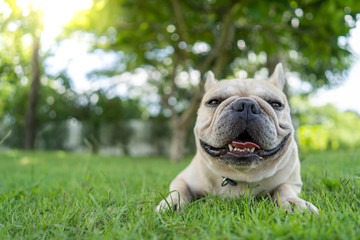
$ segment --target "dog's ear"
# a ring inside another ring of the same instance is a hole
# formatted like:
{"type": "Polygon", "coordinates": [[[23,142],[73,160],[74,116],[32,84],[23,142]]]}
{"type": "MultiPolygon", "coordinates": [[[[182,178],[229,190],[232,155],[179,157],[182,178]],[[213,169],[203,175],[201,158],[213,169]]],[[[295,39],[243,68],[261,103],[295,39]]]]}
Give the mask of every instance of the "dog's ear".
{"type": "Polygon", "coordinates": [[[208,91],[214,84],[218,83],[218,80],[216,80],[214,75],[212,71],[208,71],[206,74],[205,89],[205,91],[208,91]]]}
{"type": "Polygon", "coordinates": [[[273,73],[270,77],[269,79],[272,84],[273,84],[281,90],[283,90],[285,83],[285,75],[283,67],[281,63],[278,63],[275,68],[275,69],[273,73]]]}

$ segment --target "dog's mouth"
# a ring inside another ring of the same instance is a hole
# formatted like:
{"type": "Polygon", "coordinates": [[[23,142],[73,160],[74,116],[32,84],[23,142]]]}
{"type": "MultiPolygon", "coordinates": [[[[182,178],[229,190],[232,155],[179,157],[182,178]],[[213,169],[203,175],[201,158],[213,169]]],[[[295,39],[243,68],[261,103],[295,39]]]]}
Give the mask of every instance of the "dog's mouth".
{"type": "Polygon", "coordinates": [[[280,151],[286,144],[290,136],[290,134],[284,137],[284,139],[275,148],[268,150],[263,149],[253,140],[249,134],[246,131],[234,140],[233,140],[222,148],[216,148],[211,146],[200,139],[200,143],[202,147],[210,156],[218,158],[224,162],[239,165],[249,165],[255,161],[260,161],[274,155],[280,151]]]}

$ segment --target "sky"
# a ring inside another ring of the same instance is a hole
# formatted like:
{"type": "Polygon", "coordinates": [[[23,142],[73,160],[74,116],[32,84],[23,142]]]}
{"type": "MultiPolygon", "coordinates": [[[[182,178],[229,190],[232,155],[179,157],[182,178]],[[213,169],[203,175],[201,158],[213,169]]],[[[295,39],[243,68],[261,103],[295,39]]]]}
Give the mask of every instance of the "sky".
{"type": "MultiPolygon", "coordinates": [[[[346,77],[344,82],[339,86],[335,87],[331,89],[326,88],[319,89],[316,94],[310,97],[311,103],[318,106],[324,105],[328,103],[332,103],[339,109],[343,111],[348,110],[357,111],[360,115],[360,63],[359,58],[350,68],[349,72],[348,77],[346,77]]],[[[359,41],[360,44],[360,38],[359,41]]]]}
{"type": "Polygon", "coordinates": [[[360,87],[360,20],[359,17],[356,23],[356,27],[350,30],[350,34],[349,43],[353,53],[354,61],[347,74],[345,78],[343,83],[339,86],[335,87],[331,89],[326,88],[326,87],[318,90],[316,95],[311,97],[311,102],[315,105],[323,105],[327,103],[331,103],[338,107],[341,110],[352,110],[358,112],[360,115],[360,93],[359,95],[360,87]]]}
{"type": "MultiPolygon", "coordinates": [[[[50,73],[55,73],[60,70],[67,68],[67,72],[73,80],[73,87],[75,91],[81,92],[100,87],[99,83],[93,83],[88,80],[87,74],[95,69],[99,69],[112,63],[117,56],[103,53],[99,51],[95,54],[88,54],[89,39],[78,39],[66,40],[59,45],[55,50],[55,55],[47,60],[46,65],[46,71],[50,73]]],[[[329,89],[328,87],[319,89],[316,94],[310,95],[310,100],[313,105],[323,105],[331,102],[341,110],[352,110],[360,113],[360,20],[357,20],[356,27],[351,30],[349,40],[354,56],[354,61],[343,81],[340,85],[329,89]]],[[[61,31],[63,25],[70,21],[73,14],[77,11],[91,7],[91,0],[33,0],[38,7],[44,10],[44,31],[41,39],[42,43],[42,47],[44,51],[56,46],[55,38],[61,31]]],[[[31,0],[18,0],[17,3],[25,6],[31,0]]],[[[117,90],[120,92],[127,88],[121,87],[122,82],[120,81],[117,90]]],[[[300,85],[294,81],[289,81],[294,83],[292,87],[297,87],[300,85]]],[[[143,73],[136,76],[143,76],[143,73]]]]}

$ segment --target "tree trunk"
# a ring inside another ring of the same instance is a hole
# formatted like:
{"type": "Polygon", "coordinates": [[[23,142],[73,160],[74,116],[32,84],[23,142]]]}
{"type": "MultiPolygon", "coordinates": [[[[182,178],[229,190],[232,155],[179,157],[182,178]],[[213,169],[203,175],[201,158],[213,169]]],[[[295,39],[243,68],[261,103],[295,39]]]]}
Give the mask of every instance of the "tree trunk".
{"type": "Polygon", "coordinates": [[[184,156],[184,151],[185,149],[187,136],[189,128],[192,122],[196,116],[197,110],[202,98],[204,81],[201,81],[198,89],[194,93],[190,103],[188,107],[180,116],[176,115],[173,115],[172,120],[172,136],[170,150],[170,160],[173,162],[178,162],[182,160],[184,156]]]}
{"type": "MultiPolygon", "coordinates": [[[[233,17],[234,11],[233,11],[236,1],[231,1],[230,5],[222,20],[223,26],[218,38],[210,53],[198,68],[201,74],[202,78],[198,87],[194,92],[194,93],[188,108],[179,116],[176,115],[176,111],[173,111],[172,126],[172,135],[170,151],[170,160],[173,162],[178,162],[182,160],[184,156],[184,152],[186,144],[187,134],[191,123],[194,118],[196,118],[196,114],[204,92],[204,80],[203,76],[206,70],[214,69],[215,77],[219,75],[227,61],[227,51],[231,51],[231,43],[234,39],[234,22],[233,17]]],[[[181,39],[186,42],[186,31],[184,23],[184,19],[180,10],[180,6],[178,0],[172,0],[175,16],[179,30],[181,39]]],[[[174,77],[176,72],[175,70],[174,77]]]]}
{"type": "Polygon", "coordinates": [[[32,57],[31,62],[31,83],[29,97],[29,103],[26,116],[25,131],[25,149],[31,150],[34,149],[35,138],[36,130],[36,111],[38,102],[40,86],[40,69],[39,56],[40,42],[40,38],[34,38],[33,47],[32,57]]]}
{"type": "Polygon", "coordinates": [[[171,162],[179,162],[183,159],[186,142],[187,132],[187,128],[186,128],[180,124],[179,125],[177,120],[173,120],[172,131],[172,136],[170,150],[170,158],[171,162]]]}

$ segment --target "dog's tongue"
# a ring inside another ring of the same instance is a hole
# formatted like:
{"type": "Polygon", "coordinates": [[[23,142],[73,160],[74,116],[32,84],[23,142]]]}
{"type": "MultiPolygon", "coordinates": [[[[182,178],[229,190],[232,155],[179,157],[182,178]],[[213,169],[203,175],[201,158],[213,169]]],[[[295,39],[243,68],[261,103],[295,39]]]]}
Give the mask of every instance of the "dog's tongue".
{"type": "Polygon", "coordinates": [[[252,142],[244,142],[232,141],[231,145],[236,148],[253,148],[260,149],[260,147],[256,144],[252,142]]]}

